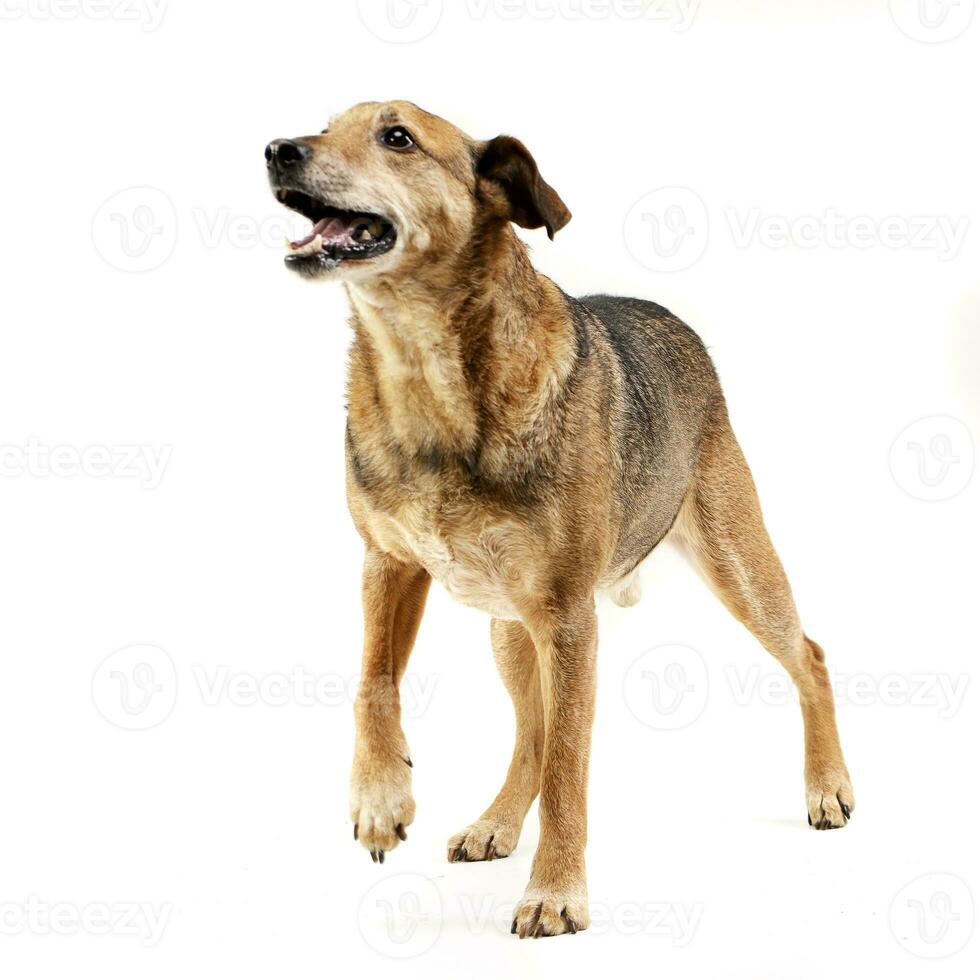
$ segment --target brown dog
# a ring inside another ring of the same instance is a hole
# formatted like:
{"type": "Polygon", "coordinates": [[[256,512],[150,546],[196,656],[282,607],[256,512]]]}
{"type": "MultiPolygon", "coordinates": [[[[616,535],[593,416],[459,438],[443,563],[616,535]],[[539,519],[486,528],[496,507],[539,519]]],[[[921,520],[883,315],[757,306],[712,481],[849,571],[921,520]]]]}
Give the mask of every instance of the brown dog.
{"type": "Polygon", "coordinates": [[[363,578],[365,637],[351,793],[355,837],[381,862],[414,818],[409,750],[399,721],[399,689],[433,577],[461,600],[489,612],[494,656],[516,708],[516,742],[506,782],[482,817],[448,840],[449,860],[484,861],[512,853],[531,802],[540,794],[540,839],[526,893],[515,909],[514,930],[524,937],[574,932],[589,925],[585,867],[586,791],[595,683],[596,589],[608,588],[623,605],[636,601],[635,569],[669,533],[675,536],[730,610],[784,666],[798,687],[804,720],[806,800],[810,821],[818,830],[844,826],[855,803],[836,728],[833,701],[822,649],[803,633],[783,569],[766,532],[750,473],[731,429],[715,370],[697,335],[666,310],[648,301],[607,297],[571,298],[534,269],[510,222],[554,234],[571,216],[522,143],[504,135],[483,143],[407,102],[360,104],[334,119],[321,135],[272,142],[265,153],[276,198],[315,222],[308,238],[287,245],[286,264],[305,276],[345,282],[355,335],[350,360],[346,449],[350,510],[367,549],[363,578]]]}

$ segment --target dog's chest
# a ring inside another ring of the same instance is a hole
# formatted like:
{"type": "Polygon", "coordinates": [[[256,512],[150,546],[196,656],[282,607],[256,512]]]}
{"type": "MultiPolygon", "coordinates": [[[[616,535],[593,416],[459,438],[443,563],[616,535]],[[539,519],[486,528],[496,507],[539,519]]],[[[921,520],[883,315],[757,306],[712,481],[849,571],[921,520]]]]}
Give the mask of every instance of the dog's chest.
{"type": "Polygon", "coordinates": [[[467,503],[447,503],[436,496],[408,499],[395,510],[371,510],[370,515],[371,533],[381,548],[403,561],[420,564],[457,600],[500,618],[519,619],[516,603],[526,590],[521,568],[528,568],[521,553],[526,547],[526,532],[512,519],[491,517],[480,507],[467,503]]]}

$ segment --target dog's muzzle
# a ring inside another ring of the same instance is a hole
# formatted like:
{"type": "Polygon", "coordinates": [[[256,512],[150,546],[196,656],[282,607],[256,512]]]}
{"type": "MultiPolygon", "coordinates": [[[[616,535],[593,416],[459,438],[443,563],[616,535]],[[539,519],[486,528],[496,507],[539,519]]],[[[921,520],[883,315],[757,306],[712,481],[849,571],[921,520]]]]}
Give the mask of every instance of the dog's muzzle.
{"type": "Polygon", "coordinates": [[[274,194],[279,202],[308,218],[313,224],[311,231],[301,239],[294,241],[286,239],[286,265],[306,273],[335,268],[345,261],[364,261],[388,252],[394,246],[397,236],[393,222],[378,213],[345,209],[317,195],[313,182],[304,177],[305,164],[313,155],[313,150],[301,141],[278,138],[267,145],[265,155],[269,180],[274,194]]]}

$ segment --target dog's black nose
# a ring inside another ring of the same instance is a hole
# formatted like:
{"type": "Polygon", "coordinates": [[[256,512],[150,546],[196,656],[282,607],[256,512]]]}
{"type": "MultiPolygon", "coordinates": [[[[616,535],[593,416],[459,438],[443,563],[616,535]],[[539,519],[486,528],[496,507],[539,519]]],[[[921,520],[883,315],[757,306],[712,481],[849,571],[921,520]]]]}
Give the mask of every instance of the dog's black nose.
{"type": "Polygon", "coordinates": [[[292,165],[306,159],[312,151],[306,146],[291,139],[277,139],[268,144],[265,150],[265,158],[268,166],[276,165],[284,167],[292,165]]]}

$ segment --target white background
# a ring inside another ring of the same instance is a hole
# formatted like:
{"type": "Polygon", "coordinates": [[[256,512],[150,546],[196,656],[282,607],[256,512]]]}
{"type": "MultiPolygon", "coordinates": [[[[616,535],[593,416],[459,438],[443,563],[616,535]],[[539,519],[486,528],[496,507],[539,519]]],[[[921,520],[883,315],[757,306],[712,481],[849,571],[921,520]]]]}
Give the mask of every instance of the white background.
{"type": "Polygon", "coordinates": [[[0,60],[4,97],[0,394],[3,805],[0,809],[0,970],[7,978],[233,976],[642,976],[752,978],[975,976],[980,945],[973,929],[980,872],[976,841],[978,479],[970,479],[980,418],[980,228],[976,108],[980,31],[971,0],[951,8],[902,2],[702,3],[688,24],[677,5],[563,1],[449,3],[395,4],[393,25],[383,3],[267,2],[173,0],[162,9],[88,0],[4,0],[0,60]],[[573,294],[604,289],[657,299],[691,324],[709,344],[807,630],[825,647],[838,684],[839,725],[859,804],[847,830],[818,834],[806,828],[799,712],[775,665],[675,556],[654,561],[638,608],[601,610],[600,685],[592,764],[588,861],[594,928],[574,938],[520,943],[507,932],[538,836],[534,810],[515,855],[490,865],[447,865],[444,840],[479,814],[499,787],[511,749],[511,707],[492,666],[486,617],[433,590],[404,694],[419,813],[407,840],[379,868],[352,839],[345,796],[353,733],[350,693],[360,665],[359,544],[344,507],[342,449],[346,303],[340,288],[304,284],[281,267],[282,214],[267,192],[262,152],[268,139],[319,131],[334,111],[370,98],[408,98],[484,138],[506,131],[524,139],[575,216],[554,242],[529,232],[537,264],[573,294]],[[163,461],[162,480],[125,457],[163,461]],[[941,234],[956,224],[967,233],[955,248],[941,234]],[[313,692],[281,680],[296,668],[313,692]]]}

